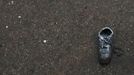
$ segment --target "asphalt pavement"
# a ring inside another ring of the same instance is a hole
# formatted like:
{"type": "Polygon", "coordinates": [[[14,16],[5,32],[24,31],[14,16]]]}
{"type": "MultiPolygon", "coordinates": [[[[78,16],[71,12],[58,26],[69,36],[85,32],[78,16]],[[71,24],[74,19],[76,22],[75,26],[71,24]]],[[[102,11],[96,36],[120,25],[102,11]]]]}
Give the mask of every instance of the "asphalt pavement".
{"type": "Polygon", "coordinates": [[[134,75],[134,0],[0,0],[0,75],[134,75]],[[98,45],[97,39],[97,35],[100,29],[107,26],[113,29],[114,33],[113,48],[114,52],[112,60],[110,64],[106,66],[101,66],[98,62],[97,55],[98,45]]]}

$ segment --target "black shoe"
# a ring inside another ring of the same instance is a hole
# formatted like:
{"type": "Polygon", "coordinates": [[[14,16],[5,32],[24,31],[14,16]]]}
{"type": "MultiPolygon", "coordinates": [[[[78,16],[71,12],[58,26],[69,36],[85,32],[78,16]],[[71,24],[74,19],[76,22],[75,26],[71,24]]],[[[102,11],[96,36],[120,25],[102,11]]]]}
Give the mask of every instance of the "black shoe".
{"type": "Polygon", "coordinates": [[[99,39],[99,63],[102,64],[106,64],[110,63],[112,56],[112,44],[111,46],[112,42],[112,39],[113,33],[112,29],[108,27],[105,27],[101,29],[98,35],[99,39]]]}

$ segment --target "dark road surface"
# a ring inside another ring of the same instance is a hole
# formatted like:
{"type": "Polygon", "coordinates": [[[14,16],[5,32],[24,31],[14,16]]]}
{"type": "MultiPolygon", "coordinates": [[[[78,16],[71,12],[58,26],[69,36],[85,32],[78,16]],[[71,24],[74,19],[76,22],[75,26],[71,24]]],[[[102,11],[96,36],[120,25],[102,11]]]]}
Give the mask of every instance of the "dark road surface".
{"type": "Polygon", "coordinates": [[[134,0],[0,0],[0,75],[134,75],[134,0]],[[110,64],[106,66],[99,65],[97,58],[97,49],[98,51],[97,42],[97,34],[99,30],[107,25],[112,28],[114,32],[114,43],[113,47],[114,53],[113,58],[110,64]]]}

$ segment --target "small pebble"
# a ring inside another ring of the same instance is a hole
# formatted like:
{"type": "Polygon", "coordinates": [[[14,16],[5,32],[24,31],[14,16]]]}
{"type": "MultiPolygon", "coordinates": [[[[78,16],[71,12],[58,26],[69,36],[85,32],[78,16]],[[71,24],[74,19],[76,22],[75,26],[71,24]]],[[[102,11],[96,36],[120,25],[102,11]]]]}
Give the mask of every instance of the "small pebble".
{"type": "Polygon", "coordinates": [[[129,42],[134,43],[133,41],[131,41],[129,42]]]}
{"type": "Polygon", "coordinates": [[[20,16],[18,16],[18,18],[23,18],[20,16]]]}
{"type": "Polygon", "coordinates": [[[14,1],[12,1],[7,4],[12,5],[14,4],[14,1]]]}
{"type": "Polygon", "coordinates": [[[130,48],[128,48],[127,51],[130,51],[130,48]]]}
{"type": "Polygon", "coordinates": [[[131,29],[133,26],[134,25],[130,25],[131,29]]]}
{"type": "Polygon", "coordinates": [[[43,40],[44,43],[48,42],[46,41],[48,40],[43,40]]]}
{"type": "Polygon", "coordinates": [[[8,27],[9,26],[6,26],[6,30],[8,27]]]}

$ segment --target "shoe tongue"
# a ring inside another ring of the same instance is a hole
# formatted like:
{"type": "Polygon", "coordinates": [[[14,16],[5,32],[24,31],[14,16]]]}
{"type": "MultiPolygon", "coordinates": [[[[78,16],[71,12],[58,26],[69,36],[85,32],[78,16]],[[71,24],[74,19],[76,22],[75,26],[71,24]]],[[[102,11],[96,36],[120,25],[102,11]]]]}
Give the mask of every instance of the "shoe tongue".
{"type": "Polygon", "coordinates": [[[103,42],[103,46],[104,45],[110,44],[110,38],[104,38],[100,40],[104,41],[103,42]]]}

